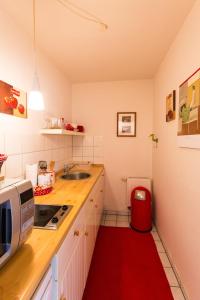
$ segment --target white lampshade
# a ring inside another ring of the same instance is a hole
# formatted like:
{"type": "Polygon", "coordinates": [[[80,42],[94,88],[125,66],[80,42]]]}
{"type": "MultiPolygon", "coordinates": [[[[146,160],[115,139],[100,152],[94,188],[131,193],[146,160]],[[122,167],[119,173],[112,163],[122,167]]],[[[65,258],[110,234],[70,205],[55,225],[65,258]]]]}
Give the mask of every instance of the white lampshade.
{"type": "Polygon", "coordinates": [[[32,110],[36,110],[41,111],[39,110],[44,110],[44,103],[43,96],[40,90],[39,80],[38,79],[37,73],[35,70],[33,81],[33,87],[29,94],[28,107],[28,108],[32,110]]]}
{"type": "Polygon", "coordinates": [[[29,95],[28,108],[32,110],[36,110],[41,111],[39,110],[44,110],[44,103],[42,93],[38,90],[34,90],[30,91],[29,95]]]}

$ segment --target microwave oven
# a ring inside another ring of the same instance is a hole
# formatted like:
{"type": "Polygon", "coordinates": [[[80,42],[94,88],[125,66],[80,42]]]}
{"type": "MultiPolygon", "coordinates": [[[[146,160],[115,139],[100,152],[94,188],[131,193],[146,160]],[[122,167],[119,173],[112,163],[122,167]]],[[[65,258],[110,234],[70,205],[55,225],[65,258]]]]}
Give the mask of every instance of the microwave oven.
{"type": "Polygon", "coordinates": [[[32,185],[30,180],[23,180],[18,182],[1,183],[0,186],[0,268],[4,265],[20,246],[24,243],[31,232],[33,226],[34,220],[34,198],[32,185]]]}

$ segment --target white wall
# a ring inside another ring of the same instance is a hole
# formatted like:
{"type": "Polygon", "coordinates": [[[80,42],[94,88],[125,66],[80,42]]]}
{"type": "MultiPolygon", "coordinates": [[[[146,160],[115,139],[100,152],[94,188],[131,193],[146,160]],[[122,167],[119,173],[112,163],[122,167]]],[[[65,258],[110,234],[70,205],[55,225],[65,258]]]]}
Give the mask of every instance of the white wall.
{"type": "MultiPolygon", "coordinates": [[[[24,167],[26,163],[34,163],[41,159],[52,160],[56,160],[56,169],[60,168],[66,160],[71,159],[72,152],[71,147],[72,142],[71,138],[53,137],[45,137],[40,135],[39,131],[42,127],[44,123],[44,119],[48,116],[64,117],[69,120],[71,119],[71,86],[64,75],[50,62],[44,54],[39,53],[38,64],[38,70],[41,89],[43,93],[46,107],[45,112],[38,112],[28,111],[28,119],[22,119],[4,114],[0,114],[0,153],[6,153],[10,156],[4,165],[3,172],[7,177],[15,177],[23,175],[24,171],[24,167]]],[[[26,35],[22,29],[2,10],[0,12],[0,79],[28,92],[32,86],[34,67],[34,61],[32,41],[30,37],[26,35]]]]}
{"type": "Polygon", "coordinates": [[[199,258],[200,250],[200,186],[199,182],[200,158],[200,150],[177,148],[177,140],[178,116],[175,121],[165,123],[165,101],[166,97],[173,89],[177,89],[177,100],[179,85],[193,73],[196,69],[200,67],[200,37],[199,33],[200,23],[200,1],[198,0],[185,22],[182,28],[159,69],[155,79],[155,97],[154,124],[155,132],[158,136],[159,140],[158,148],[154,150],[153,163],[154,192],[156,200],[156,207],[157,225],[165,244],[178,271],[190,300],[196,300],[200,299],[200,262],[199,258]]]}
{"type": "Polygon", "coordinates": [[[126,200],[126,183],[122,182],[122,177],[134,176],[151,177],[152,173],[152,145],[148,136],[152,131],[152,117],[153,95],[153,82],[150,80],[141,80],[136,81],[102,82],[97,83],[75,84],[72,87],[72,118],[74,122],[79,122],[85,125],[87,134],[93,136],[102,137],[101,161],[104,161],[106,172],[106,193],[105,208],[111,210],[125,211],[127,209],[126,200]],[[137,112],[137,137],[116,137],[117,116],[117,112],[137,112]]]}

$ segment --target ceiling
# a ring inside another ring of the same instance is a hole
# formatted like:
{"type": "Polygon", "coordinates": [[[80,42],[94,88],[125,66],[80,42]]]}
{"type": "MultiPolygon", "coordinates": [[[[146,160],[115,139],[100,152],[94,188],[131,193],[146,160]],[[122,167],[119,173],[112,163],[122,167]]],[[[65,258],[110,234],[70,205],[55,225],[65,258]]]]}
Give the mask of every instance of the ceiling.
{"type": "MultiPolygon", "coordinates": [[[[37,41],[38,45],[56,64],[59,68],[63,70],[69,79],[73,82],[81,82],[126,80],[150,78],[154,75],[158,67],[195,1],[196,0],[72,0],[70,1],[96,15],[108,24],[108,30],[102,30],[101,26],[83,19],[69,11],[56,0],[36,0],[37,26],[37,41]]],[[[4,9],[30,34],[32,34],[32,0],[1,0],[0,5],[4,9]]]]}

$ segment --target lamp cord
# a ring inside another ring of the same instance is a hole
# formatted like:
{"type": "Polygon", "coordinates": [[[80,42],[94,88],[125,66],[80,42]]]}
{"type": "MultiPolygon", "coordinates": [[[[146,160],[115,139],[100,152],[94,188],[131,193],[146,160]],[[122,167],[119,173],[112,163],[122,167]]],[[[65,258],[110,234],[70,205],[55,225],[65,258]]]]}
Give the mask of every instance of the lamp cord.
{"type": "Polygon", "coordinates": [[[73,13],[77,15],[82,18],[95,23],[99,24],[105,28],[103,29],[108,29],[108,25],[105,23],[99,18],[93,14],[82,8],[78,6],[67,0],[56,0],[62,5],[73,13]]]}
{"type": "Polygon", "coordinates": [[[37,64],[37,59],[36,44],[36,0],[33,0],[33,48],[34,52],[35,68],[35,73],[38,73],[36,72],[37,66],[36,68],[37,64]]]}

